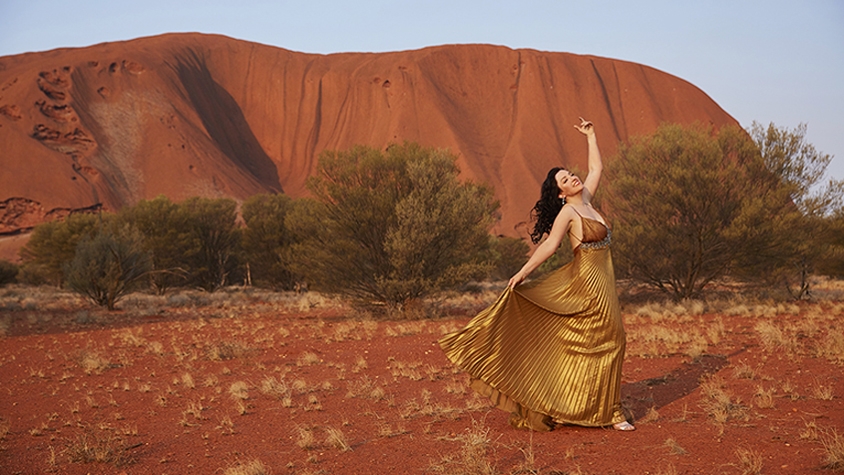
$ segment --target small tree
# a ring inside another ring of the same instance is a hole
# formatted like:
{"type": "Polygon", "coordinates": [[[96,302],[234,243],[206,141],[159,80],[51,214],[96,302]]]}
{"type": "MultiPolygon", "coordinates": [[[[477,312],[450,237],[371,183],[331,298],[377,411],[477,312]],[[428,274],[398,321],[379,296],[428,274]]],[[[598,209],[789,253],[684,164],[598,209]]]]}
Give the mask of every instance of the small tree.
{"type": "Polygon", "coordinates": [[[242,235],[243,260],[248,265],[252,281],[259,285],[290,290],[294,285],[294,276],[289,268],[290,240],[289,232],[285,226],[285,218],[292,205],[290,198],[284,195],[259,194],[248,199],[242,204],[241,212],[246,225],[242,235]]]}
{"type": "Polygon", "coordinates": [[[782,247],[782,237],[774,232],[796,218],[796,209],[777,176],[768,170],[756,146],[742,130],[736,127],[724,127],[716,132],[701,126],[663,125],[651,136],[636,139],[629,145],[622,144],[617,157],[611,162],[608,185],[611,196],[608,201],[617,217],[614,239],[619,273],[650,284],[681,298],[696,296],[714,279],[727,275],[739,261],[750,263],[760,256],[774,256],[782,247]]]}
{"type": "Polygon", "coordinates": [[[115,305],[124,295],[145,284],[145,276],[152,268],[151,254],[144,248],[142,234],[130,225],[114,228],[102,225],[95,236],[83,238],[78,244],[74,258],[64,267],[69,288],[89,298],[94,302],[111,310],[115,310],[115,305]]]}
{"type": "Polygon", "coordinates": [[[154,199],[141,201],[135,205],[121,209],[117,217],[119,223],[133,225],[144,235],[144,247],[151,252],[153,263],[153,270],[148,274],[152,286],[159,295],[164,294],[168,288],[186,284],[189,267],[188,257],[196,253],[196,241],[191,235],[184,213],[179,213],[179,205],[170,201],[167,197],[160,195],[154,199]]]}
{"type": "Polygon", "coordinates": [[[236,223],[236,203],[230,199],[213,199],[193,197],[186,200],[180,204],[175,216],[176,221],[183,225],[187,233],[186,253],[183,261],[187,263],[190,282],[209,291],[213,291],[226,285],[231,281],[231,276],[237,269],[236,255],[239,243],[240,233],[236,223]]]}
{"type": "Polygon", "coordinates": [[[80,213],[69,215],[64,221],[56,221],[40,224],[34,229],[27,244],[21,249],[20,253],[23,260],[22,273],[27,275],[27,280],[34,284],[44,282],[57,286],[62,286],[65,280],[64,271],[65,265],[73,259],[79,241],[93,233],[97,225],[110,219],[110,215],[80,213]]]}
{"type": "Polygon", "coordinates": [[[320,157],[318,172],[308,183],[315,200],[300,200],[287,217],[287,223],[296,238],[292,254],[296,271],[324,289],[364,299],[390,303],[400,303],[425,296],[485,275],[490,269],[484,258],[488,243],[488,231],[493,223],[498,205],[488,188],[471,183],[460,183],[454,156],[446,152],[406,143],[389,147],[385,152],[366,147],[355,147],[345,152],[324,152],[320,157]]]}
{"type": "Polygon", "coordinates": [[[746,267],[758,275],[764,275],[768,281],[782,283],[794,299],[801,299],[809,294],[809,276],[821,262],[820,269],[835,273],[836,261],[840,267],[840,249],[834,244],[839,234],[834,216],[841,211],[844,197],[844,181],[830,179],[823,185],[824,175],[832,157],[818,151],[805,140],[806,127],[803,123],[793,129],[779,128],[772,123],[766,128],[755,122],[750,127],[750,133],[760,152],[767,169],[771,171],[796,207],[798,212],[790,220],[776,219],[771,222],[780,225],[773,232],[779,237],[780,243],[775,254],[754,256],[746,267]]]}

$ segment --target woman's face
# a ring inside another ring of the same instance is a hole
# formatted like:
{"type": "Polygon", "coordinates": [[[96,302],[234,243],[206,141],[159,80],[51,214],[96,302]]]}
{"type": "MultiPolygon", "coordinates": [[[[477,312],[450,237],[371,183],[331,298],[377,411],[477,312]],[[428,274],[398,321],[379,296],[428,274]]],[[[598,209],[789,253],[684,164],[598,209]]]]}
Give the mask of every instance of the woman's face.
{"type": "Polygon", "coordinates": [[[559,197],[561,198],[574,195],[582,191],[583,185],[580,179],[567,170],[563,169],[556,173],[555,178],[560,192],[559,197]]]}

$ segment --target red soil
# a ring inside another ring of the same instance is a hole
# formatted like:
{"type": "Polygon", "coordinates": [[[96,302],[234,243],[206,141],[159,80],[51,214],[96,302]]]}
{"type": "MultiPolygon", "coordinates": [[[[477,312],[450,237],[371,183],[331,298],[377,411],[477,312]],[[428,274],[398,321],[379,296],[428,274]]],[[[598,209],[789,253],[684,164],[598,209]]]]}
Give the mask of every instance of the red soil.
{"type": "Polygon", "coordinates": [[[517,236],[548,168],[561,164],[585,168],[586,142],[572,126],[582,114],[595,122],[603,154],[611,156],[620,141],[651,132],[662,122],[690,123],[695,121],[720,126],[737,122],[698,88],[679,78],[642,65],[604,58],[484,45],[451,45],[391,53],[305,54],[219,36],[195,34],[172,34],[87,47],[0,57],[0,147],[3,151],[0,179],[0,232],[14,231],[54,217],[55,211],[103,205],[109,211],[163,194],[176,201],[192,196],[245,198],[258,192],[283,191],[295,198],[305,194],[304,180],[314,172],[318,155],[325,149],[346,149],[358,143],[378,147],[408,140],[453,151],[466,178],[492,185],[502,205],[502,222],[494,232],[517,236]]]}
{"type": "MultiPolygon", "coordinates": [[[[426,473],[447,456],[459,459],[469,432],[489,431],[486,458],[501,473],[570,473],[593,474],[745,474],[737,451],[748,450],[758,457],[764,474],[825,473],[822,437],[844,431],[842,355],[824,357],[821,348],[842,332],[843,304],[814,304],[786,307],[768,317],[711,315],[657,319],[626,313],[629,343],[622,391],[626,407],[637,422],[637,431],[625,433],[604,429],[565,427],[544,434],[515,431],[507,425],[507,414],[490,408],[466,389],[466,376],[454,370],[436,346],[438,336],[467,322],[468,315],[421,321],[372,320],[341,305],[324,305],[312,294],[310,302],[282,296],[270,302],[211,296],[205,307],[169,307],[144,300],[127,301],[122,312],[106,313],[78,301],[60,304],[6,296],[0,321],[4,335],[0,349],[0,430],[0,472],[7,474],[53,472],[66,474],[123,473],[211,474],[257,459],[272,473],[426,473]],[[706,334],[700,357],[692,360],[687,342],[672,350],[658,340],[658,328],[681,334],[706,334]],[[118,459],[106,462],[72,461],[82,442],[113,448],[118,459]],[[706,408],[713,389],[720,387],[729,399],[729,419],[719,424],[706,408]],[[289,401],[262,388],[269,376],[290,386],[289,401]],[[781,330],[782,342],[763,344],[759,325],[764,322],[781,330]],[[327,440],[330,428],[342,430],[350,450],[344,451],[327,440]],[[300,448],[301,433],[315,437],[311,448],[300,448]],[[243,400],[230,393],[240,383],[243,400]]],[[[473,313],[484,303],[476,298],[451,313],[473,313]]]]}

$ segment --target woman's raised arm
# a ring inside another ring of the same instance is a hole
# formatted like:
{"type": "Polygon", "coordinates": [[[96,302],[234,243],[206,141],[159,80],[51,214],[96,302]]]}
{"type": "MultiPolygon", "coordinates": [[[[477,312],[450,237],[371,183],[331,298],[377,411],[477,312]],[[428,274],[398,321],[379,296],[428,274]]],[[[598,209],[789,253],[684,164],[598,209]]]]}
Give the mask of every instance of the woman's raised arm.
{"type": "Polygon", "coordinates": [[[588,145],[588,173],[584,183],[584,191],[583,198],[585,203],[589,204],[597,189],[603,170],[602,158],[598,147],[593,124],[581,117],[581,124],[573,126],[586,136],[588,145]]]}

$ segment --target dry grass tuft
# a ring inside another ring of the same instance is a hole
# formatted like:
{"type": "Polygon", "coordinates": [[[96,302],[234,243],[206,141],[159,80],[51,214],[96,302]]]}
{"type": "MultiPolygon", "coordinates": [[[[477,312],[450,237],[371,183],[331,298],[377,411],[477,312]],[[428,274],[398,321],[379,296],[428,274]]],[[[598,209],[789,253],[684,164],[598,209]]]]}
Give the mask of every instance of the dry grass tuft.
{"type": "Polygon", "coordinates": [[[248,391],[248,384],[243,381],[238,381],[231,384],[229,389],[229,393],[231,397],[237,400],[245,400],[249,398],[248,391]]]}
{"type": "Polygon", "coordinates": [[[77,355],[76,361],[86,374],[101,374],[102,371],[110,367],[110,363],[107,358],[102,357],[96,352],[88,350],[80,350],[77,355]]]}
{"type": "Polygon", "coordinates": [[[368,364],[365,358],[359,355],[356,359],[355,363],[352,369],[352,373],[356,373],[355,374],[359,373],[364,370],[368,369],[368,364]]]}
{"type": "Polygon", "coordinates": [[[678,475],[678,471],[677,470],[674,466],[673,464],[669,464],[665,469],[666,470],[661,470],[661,469],[656,472],[656,475],[678,475]]]}
{"type": "Polygon", "coordinates": [[[757,407],[761,409],[769,409],[775,407],[773,395],[776,389],[772,388],[765,389],[763,386],[759,385],[754,396],[755,398],[757,407]]]}
{"type": "Polygon", "coordinates": [[[832,431],[828,431],[821,435],[821,441],[824,447],[825,454],[824,461],[824,468],[830,469],[841,472],[844,472],[844,436],[840,436],[834,428],[832,431]]]}
{"type": "Polygon", "coordinates": [[[256,459],[245,463],[239,463],[236,465],[228,468],[222,473],[225,475],[268,475],[269,472],[262,462],[256,459]]]}
{"type": "Polygon", "coordinates": [[[343,452],[350,451],[352,450],[343,432],[339,429],[331,427],[325,429],[326,434],[325,445],[336,448],[343,452]]]}
{"type": "Polygon", "coordinates": [[[314,353],[309,351],[305,351],[298,357],[296,362],[297,366],[307,366],[316,365],[321,363],[319,356],[314,353]]]}
{"type": "Polygon", "coordinates": [[[844,331],[837,329],[831,329],[821,341],[816,350],[817,356],[825,357],[830,361],[839,364],[844,364],[844,331]]]}
{"type": "Polygon", "coordinates": [[[735,453],[739,460],[739,467],[742,475],[758,475],[762,473],[763,461],[763,457],[757,452],[751,449],[737,448],[735,453]]]}
{"type": "Polygon", "coordinates": [[[826,385],[821,384],[819,381],[816,381],[816,385],[813,387],[812,392],[813,397],[817,399],[822,400],[828,401],[833,399],[835,395],[834,393],[834,389],[832,384],[826,385]]]}
{"type": "Polygon", "coordinates": [[[801,440],[807,440],[814,441],[819,439],[819,434],[817,425],[813,420],[808,422],[804,422],[805,426],[805,429],[801,431],[799,435],[801,440]]]}
{"type": "Polygon", "coordinates": [[[663,444],[667,448],[668,448],[670,453],[674,455],[682,455],[687,454],[687,451],[682,447],[672,438],[667,438],[663,444]]]}
{"type": "Polygon", "coordinates": [[[638,423],[648,423],[658,421],[660,416],[656,408],[653,406],[648,409],[647,413],[643,417],[636,421],[638,423]]]}
{"type": "Polygon", "coordinates": [[[740,361],[738,364],[734,365],[733,372],[733,377],[737,379],[747,379],[751,380],[756,379],[757,375],[754,369],[749,366],[745,361],[740,361]]]}
{"type": "Polygon", "coordinates": [[[9,433],[11,426],[10,422],[0,417],[0,441],[5,440],[8,433],[9,433]]]}
{"type": "Polygon", "coordinates": [[[261,384],[260,391],[264,394],[281,400],[288,399],[291,397],[292,390],[283,379],[277,379],[273,376],[266,376],[261,384]]]}
{"type": "Polygon", "coordinates": [[[701,382],[700,387],[702,397],[701,406],[714,421],[718,425],[723,429],[723,425],[730,420],[747,420],[748,416],[747,407],[741,404],[740,400],[732,401],[732,397],[725,389],[725,383],[719,376],[713,375],[701,382]]]}
{"type": "Polygon", "coordinates": [[[118,466],[130,463],[133,459],[128,452],[130,448],[123,439],[110,434],[103,435],[97,434],[83,433],[73,440],[67,443],[66,447],[64,452],[73,463],[90,463],[95,462],[112,464],[118,466]]]}
{"type": "Polygon", "coordinates": [[[347,388],[346,398],[356,398],[378,400],[382,400],[386,398],[386,394],[383,388],[377,385],[367,376],[363,376],[355,381],[349,382],[347,388]]]}
{"type": "Polygon", "coordinates": [[[220,342],[216,342],[206,347],[206,354],[209,359],[215,361],[221,361],[230,360],[241,357],[248,353],[250,350],[248,346],[239,342],[231,341],[224,341],[220,342]]]}
{"type": "Polygon", "coordinates": [[[493,475],[498,473],[493,463],[490,462],[490,456],[493,450],[493,444],[488,433],[490,429],[484,426],[483,421],[477,421],[473,419],[471,427],[466,429],[466,433],[455,438],[461,444],[456,453],[443,456],[439,462],[433,463],[429,466],[429,471],[439,474],[456,475],[472,474],[485,475],[493,475]]]}
{"type": "Polygon", "coordinates": [[[296,428],[298,437],[297,442],[297,446],[306,451],[312,450],[317,447],[316,440],[314,436],[312,428],[308,427],[297,426],[296,428]]]}

